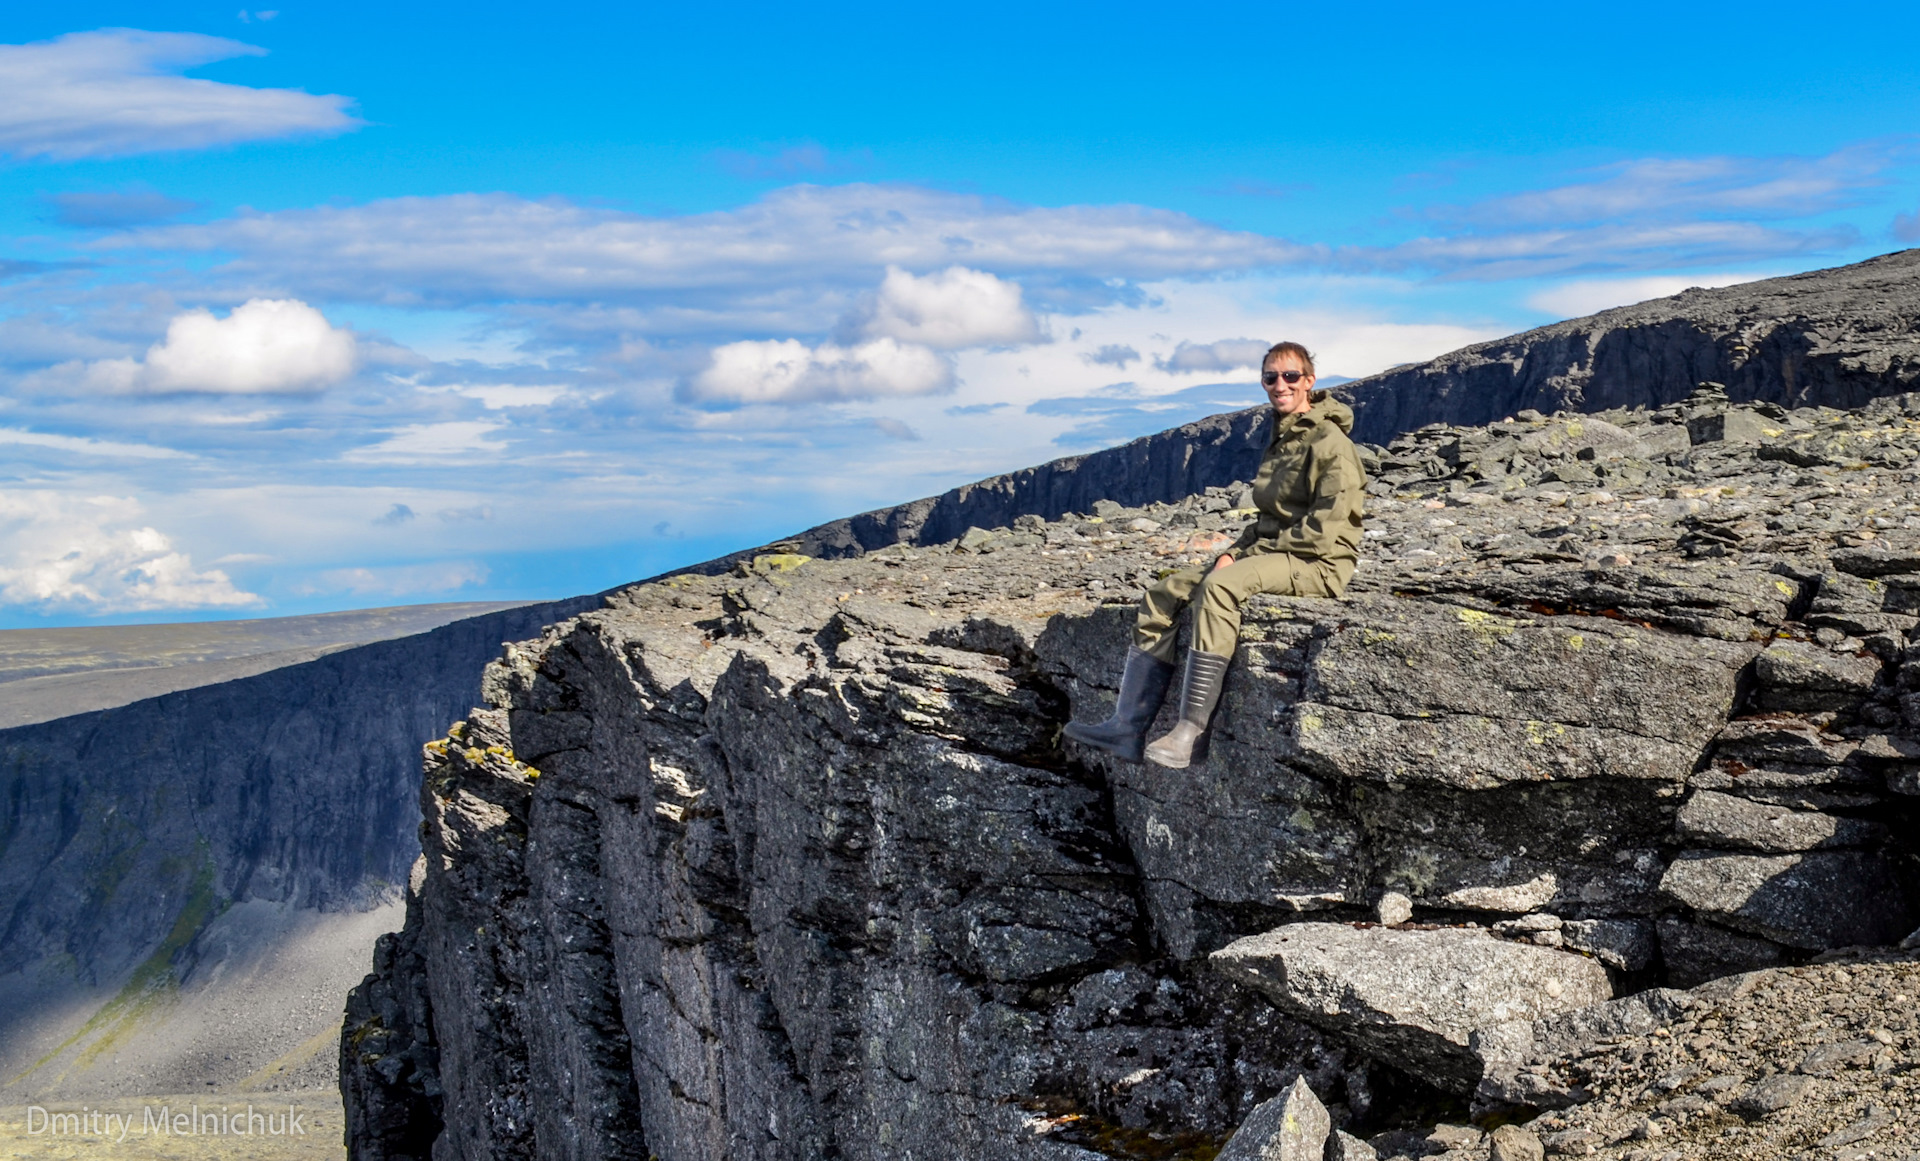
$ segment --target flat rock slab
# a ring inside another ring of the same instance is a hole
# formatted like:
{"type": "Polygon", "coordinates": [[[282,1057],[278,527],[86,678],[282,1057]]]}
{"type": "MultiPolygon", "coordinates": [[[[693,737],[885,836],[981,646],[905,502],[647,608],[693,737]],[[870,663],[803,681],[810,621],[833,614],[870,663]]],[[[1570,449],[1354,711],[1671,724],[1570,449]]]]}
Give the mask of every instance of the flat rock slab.
{"type": "Polygon", "coordinates": [[[1478,791],[1510,783],[1589,778],[1684,780],[1705,744],[1723,727],[1734,697],[1736,677],[1753,652],[1752,646],[1682,636],[1599,619],[1496,615],[1472,608],[1355,601],[1313,654],[1293,723],[1300,754],[1329,772],[1363,781],[1433,784],[1478,791]]]}
{"type": "Polygon", "coordinates": [[[1688,850],[1676,858],[1663,877],[1660,891],[1705,917],[1791,947],[1812,950],[1892,943],[1911,927],[1912,912],[1897,881],[1881,856],[1858,851],[1822,851],[1774,856],[1740,855],[1688,850]]]}
{"type": "Polygon", "coordinates": [[[1542,1017],[1610,1000],[1611,982],[1599,962],[1573,953],[1502,940],[1481,929],[1398,930],[1325,923],[1297,923],[1236,941],[1210,956],[1214,967],[1229,978],[1258,988],[1281,1006],[1372,1054],[1449,1088],[1470,1092],[1480,1078],[1481,1060],[1468,1046],[1475,1028],[1542,1017]]]}
{"type": "Polygon", "coordinates": [[[1802,811],[1708,790],[1696,792],[1677,815],[1676,828],[1681,834],[1711,846],[1768,853],[1789,853],[1825,848],[1866,846],[1883,837],[1884,827],[1867,820],[1841,817],[1820,812],[1802,811]]]}

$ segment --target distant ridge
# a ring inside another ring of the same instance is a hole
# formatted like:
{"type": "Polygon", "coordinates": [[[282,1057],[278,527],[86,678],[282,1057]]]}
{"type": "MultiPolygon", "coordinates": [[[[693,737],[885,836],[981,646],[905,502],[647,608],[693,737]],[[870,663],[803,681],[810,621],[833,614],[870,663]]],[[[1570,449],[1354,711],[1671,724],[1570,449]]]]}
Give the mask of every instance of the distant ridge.
{"type": "MultiPolygon", "coordinates": [[[[1724,384],[1732,400],[1849,408],[1920,385],[1920,251],[1912,248],[1851,265],[1715,289],[1697,289],[1546,326],[1342,384],[1332,390],[1356,409],[1356,439],[1378,443],[1432,423],[1483,425],[1522,410],[1592,412],[1618,407],[1661,406],[1684,399],[1703,381],[1724,384]]],[[[1251,478],[1268,437],[1267,408],[1263,405],[1204,419],[1098,452],[1068,457],[957,487],[945,493],[829,522],[796,534],[789,543],[807,555],[838,558],[901,542],[922,546],[956,539],[970,526],[1003,527],[1025,513],[1053,519],[1106,499],[1128,506],[1174,501],[1201,490],[1251,478]]],[[[678,571],[721,572],[762,547],[678,571]]]]}

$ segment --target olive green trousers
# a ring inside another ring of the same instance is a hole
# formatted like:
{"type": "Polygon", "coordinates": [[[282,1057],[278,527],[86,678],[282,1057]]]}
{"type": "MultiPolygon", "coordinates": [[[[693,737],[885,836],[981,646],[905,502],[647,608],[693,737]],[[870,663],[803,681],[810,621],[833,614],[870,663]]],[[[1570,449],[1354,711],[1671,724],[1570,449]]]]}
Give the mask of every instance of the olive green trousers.
{"type": "Polygon", "coordinates": [[[1168,664],[1176,660],[1176,628],[1181,610],[1190,605],[1194,608],[1193,649],[1218,656],[1231,657],[1237,645],[1242,603],[1248,598],[1261,593],[1310,597],[1337,596],[1338,579],[1331,564],[1280,553],[1241,556],[1230,565],[1210,572],[1197,568],[1179,570],[1164,577],[1144,594],[1137,616],[1134,643],[1142,651],[1168,664]]]}

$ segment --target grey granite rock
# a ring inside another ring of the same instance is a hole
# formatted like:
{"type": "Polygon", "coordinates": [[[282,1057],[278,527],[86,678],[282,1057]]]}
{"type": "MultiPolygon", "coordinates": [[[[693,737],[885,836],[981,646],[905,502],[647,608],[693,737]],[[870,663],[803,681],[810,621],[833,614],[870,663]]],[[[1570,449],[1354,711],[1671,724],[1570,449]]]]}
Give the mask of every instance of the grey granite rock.
{"type": "Polygon", "coordinates": [[[1661,881],[1662,892],[1703,916],[1788,946],[1811,949],[1892,942],[1912,926],[1913,912],[1891,868],[1870,852],[1822,851],[1776,856],[1739,855],[1687,850],[1676,858],[1661,881]]]}
{"type": "Polygon", "coordinates": [[[1677,814],[1677,829],[1685,839],[1722,849],[1771,853],[1787,853],[1829,848],[1873,846],[1886,835],[1884,826],[1873,822],[1812,811],[1798,811],[1710,790],[1697,790],[1677,814]]]}
{"type": "Polygon", "coordinates": [[[1509,1124],[1496,1127],[1490,1135],[1490,1146],[1489,1161],[1544,1161],[1545,1152],[1543,1143],[1537,1135],[1524,1127],[1509,1124]]]}
{"type": "Polygon", "coordinates": [[[1644,919],[1597,919],[1564,922],[1559,929],[1566,948],[1591,954],[1607,966],[1617,971],[1633,973],[1646,969],[1655,961],[1657,941],[1652,921],[1644,919]]]}
{"type": "Polygon", "coordinates": [[[1329,1153],[1330,1118],[1327,1110],[1303,1078],[1297,1078],[1287,1091],[1257,1106],[1236,1131],[1218,1155],[1218,1161],[1321,1161],[1329,1153]]]}
{"type": "Polygon", "coordinates": [[[1843,710],[1858,706],[1871,690],[1882,667],[1879,658],[1839,653],[1802,642],[1780,641],[1761,652],[1756,660],[1756,677],[1760,686],[1758,705],[1762,709],[1810,712],[1843,710]]]}
{"type": "Polygon", "coordinates": [[[1445,929],[1407,931],[1300,922],[1240,940],[1211,955],[1214,968],[1231,979],[1259,989],[1279,1005],[1383,1057],[1398,1061],[1434,1082],[1469,1090],[1479,1081],[1482,1063],[1468,1045],[1474,1029],[1584,1007],[1611,997],[1611,984],[1603,967],[1575,954],[1498,939],[1480,929],[1445,929]]]}

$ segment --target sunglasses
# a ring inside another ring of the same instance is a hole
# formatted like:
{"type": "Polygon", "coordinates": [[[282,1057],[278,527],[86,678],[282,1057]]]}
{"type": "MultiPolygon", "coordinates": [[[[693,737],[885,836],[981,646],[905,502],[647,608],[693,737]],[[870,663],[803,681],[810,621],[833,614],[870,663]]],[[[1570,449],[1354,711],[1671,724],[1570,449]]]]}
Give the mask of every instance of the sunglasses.
{"type": "Polygon", "coordinates": [[[1291,386],[1306,377],[1306,373],[1297,371],[1287,371],[1281,372],[1267,371],[1262,374],[1262,383],[1266,386],[1272,386],[1282,380],[1291,386]]]}

